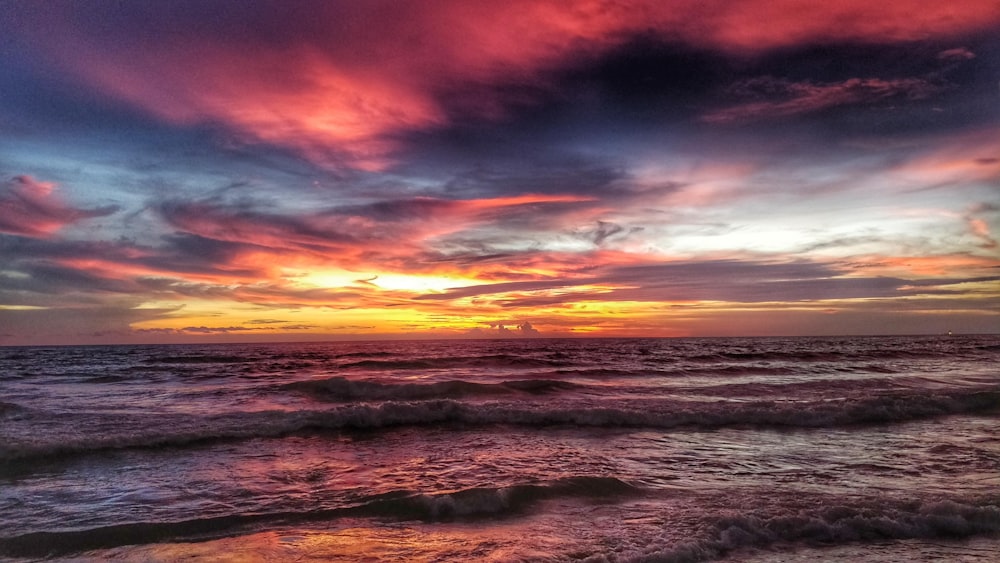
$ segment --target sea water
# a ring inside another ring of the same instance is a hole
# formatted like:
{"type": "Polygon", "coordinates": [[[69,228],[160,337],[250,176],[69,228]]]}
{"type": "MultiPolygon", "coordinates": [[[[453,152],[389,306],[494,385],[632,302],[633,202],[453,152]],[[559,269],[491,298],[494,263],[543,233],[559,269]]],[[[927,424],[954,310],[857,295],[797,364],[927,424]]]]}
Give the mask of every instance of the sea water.
{"type": "Polygon", "coordinates": [[[715,561],[1000,561],[1000,337],[996,336],[692,339],[539,339],[271,344],[0,348],[0,557],[10,559],[185,561],[715,561]]]}

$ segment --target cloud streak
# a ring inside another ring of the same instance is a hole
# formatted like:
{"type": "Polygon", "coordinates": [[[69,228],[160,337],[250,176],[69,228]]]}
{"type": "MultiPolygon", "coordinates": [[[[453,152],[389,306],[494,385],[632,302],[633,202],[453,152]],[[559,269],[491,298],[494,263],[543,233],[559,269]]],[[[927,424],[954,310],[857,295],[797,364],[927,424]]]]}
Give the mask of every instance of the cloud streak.
{"type": "Polygon", "coordinates": [[[744,123],[758,120],[789,117],[816,112],[845,105],[878,102],[899,97],[911,100],[918,100],[930,97],[943,88],[922,79],[913,78],[890,80],[874,78],[853,78],[840,83],[820,84],[805,82],[792,82],[771,77],[763,77],[743,82],[734,86],[733,94],[739,97],[773,97],[778,99],[750,102],[711,112],[702,117],[707,123],[744,123]]]}

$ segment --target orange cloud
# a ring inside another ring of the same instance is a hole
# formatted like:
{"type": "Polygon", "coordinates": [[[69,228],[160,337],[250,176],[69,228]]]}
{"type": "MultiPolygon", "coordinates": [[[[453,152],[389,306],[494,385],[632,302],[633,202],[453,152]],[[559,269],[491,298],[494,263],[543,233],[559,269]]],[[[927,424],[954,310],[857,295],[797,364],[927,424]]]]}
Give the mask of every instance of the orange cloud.
{"type": "Polygon", "coordinates": [[[912,256],[885,256],[875,255],[854,257],[851,262],[843,263],[842,266],[864,276],[890,276],[913,277],[954,276],[987,276],[995,273],[1000,266],[1000,260],[995,258],[965,254],[950,254],[946,255],[912,256]]]}

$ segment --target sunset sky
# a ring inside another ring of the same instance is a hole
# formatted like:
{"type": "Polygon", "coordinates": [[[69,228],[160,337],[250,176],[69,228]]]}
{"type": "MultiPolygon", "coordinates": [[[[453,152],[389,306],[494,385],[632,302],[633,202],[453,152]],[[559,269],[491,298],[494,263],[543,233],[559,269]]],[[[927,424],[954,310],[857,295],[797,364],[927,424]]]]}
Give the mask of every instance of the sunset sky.
{"type": "Polygon", "coordinates": [[[0,1],[0,344],[295,340],[445,337],[794,335],[1000,332],[1000,1],[861,0],[442,1],[0,1]]]}

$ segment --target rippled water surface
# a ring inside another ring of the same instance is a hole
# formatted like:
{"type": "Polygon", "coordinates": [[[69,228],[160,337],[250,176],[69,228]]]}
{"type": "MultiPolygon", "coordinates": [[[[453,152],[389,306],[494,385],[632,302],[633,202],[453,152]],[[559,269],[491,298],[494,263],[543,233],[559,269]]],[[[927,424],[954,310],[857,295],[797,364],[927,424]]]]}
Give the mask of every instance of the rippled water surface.
{"type": "Polygon", "coordinates": [[[992,336],[942,337],[453,341],[243,345],[0,348],[0,558],[95,560],[389,560],[708,561],[722,559],[756,561],[996,561],[1000,541],[1000,338],[992,336]]]}

